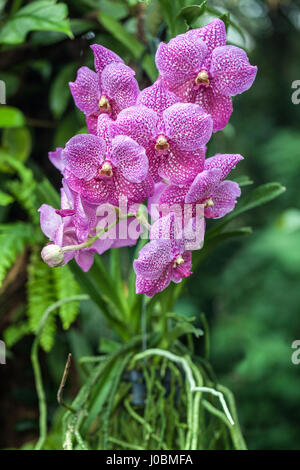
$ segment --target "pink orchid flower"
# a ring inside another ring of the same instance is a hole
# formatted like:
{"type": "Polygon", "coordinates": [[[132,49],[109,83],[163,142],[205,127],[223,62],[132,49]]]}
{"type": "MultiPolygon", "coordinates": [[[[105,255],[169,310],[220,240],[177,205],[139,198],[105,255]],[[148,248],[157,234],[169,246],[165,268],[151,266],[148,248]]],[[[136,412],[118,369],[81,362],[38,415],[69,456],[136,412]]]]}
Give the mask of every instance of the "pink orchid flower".
{"type": "Polygon", "coordinates": [[[203,164],[204,154],[204,147],[210,138],[212,131],[212,118],[197,105],[190,103],[175,103],[159,114],[143,105],[138,105],[122,110],[112,125],[112,132],[129,136],[145,148],[149,163],[149,171],[155,182],[165,179],[176,184],[184,184],[192,181],[203,164]]]}
{"type": "Polygon", "coordinates": [[[232,97],[249,89],[252,85],[257,73],[257,67],[250,64],[247,55],[244,50],[234,46],[226,45],[226,32],[224,23],[220,19],[216,19],[205,27],[191,30],[170,40],[168,44],[160,43],[156,55],[156,65],[166,86],[179,97],[181,101],[195,103],[201,106],[213,119],[213,131],[215,132],[224,128],[228,122],[232,112],[232,97]]]}
{"type": "Polygon", "coordinates": [[[95,65],[95,72],[84,66],[78,70],[76,81],[68,83],[76,105],[86,116],[89,133],[96,134],[97,130],[97,122],[98,116],[102,113],[108,114],[113,119],[115,119],[119,111],[135,104],[139,93],[138,83],[134,77],[135,73],[130,67],[126,66],[121,58],[116,54],[100,45],[91,46],[94,53],[95,65]]]}

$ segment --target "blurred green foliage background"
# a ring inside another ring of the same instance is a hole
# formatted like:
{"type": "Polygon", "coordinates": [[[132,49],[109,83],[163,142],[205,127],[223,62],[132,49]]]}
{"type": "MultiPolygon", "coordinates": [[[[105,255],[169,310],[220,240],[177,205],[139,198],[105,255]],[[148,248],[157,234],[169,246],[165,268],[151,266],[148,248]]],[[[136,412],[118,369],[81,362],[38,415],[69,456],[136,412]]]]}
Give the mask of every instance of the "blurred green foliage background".
{"type": "MultiPolygon", "coordinates": [[[[210,327],[211,361],[219,380],[229,387],[235,395],[243,432],[250,449],[300,449],[300,367],[291,363],[291,343],[300,337],[299,307],[300,301],[300,197],[299,186],[300,164],[300,106],[292,103],[292,83],[300,78],[300,3],[295,0],[208,0],[209,11],[191,26],[196,27],[208,23],[215,15],[229,12],[232,23],[228,28],[229,42],[248,49],[251,63],[258,65],[258,76],[251,90],[234,98],[234,111],[230,123],[224,131],[215,134],[208,153],[241,153],[245,158],[236,174],[247,174],[256,185],[272,180],[281,182],[287,189],[284,195],[269,204],[244,215],[241,224],[253,226],[255,232],[241,241],[230,242],[221,247],[203,263],[201,269],[190,282],[176,309],[189,315],[204,312],[210,327]]],[[[59,175],[47,159],[48,151],[65,144],[68,139],[86,126],[82,114],[74,107],[67,83],[75,78],[77,68],[82,65],[92,66],[92,55],[88,46],[98,42],[122,55],[126,63],[134,67],[141,87],[148,86],[156,74],[153,58],[158,42],[166,38],[167,11],[174,2],[123,0],[63,0],[65,10],[57,11],[58,25],[55,30],[31,31],[20,37],[11,36],[6,30],[9,20],[18,9],[34,2],[0,0],[1,42],[0,77],[6,84],[8,105],[20,110],[21,114],[12,116],[22,127],[3,129],[0,156],[9,153],[30,168],[38,181],[42,173],[59,189],[59,175]],[[71,34],[66,16],[70,18],[71,34]]],[[[31,339],[26,336],[10,351],[19,360],[10,374],[0,371],[7,386],[1,402],[2,418],[12,410],[13,416],[2,429],[1,446],[21,445],[36,432],[36,404],[28,355],[31,339]]],[[[59,329],[51,352],[43,357],[44,368],[49,372],[47,391],[53,412],[55,408],[55,393],[63,368],[66,351],[71,349],[76,358],[97,350],[99,328],[109,337],[102,320],[93,315],[93,306],[88,303],[75,326],[65,333],[59,329]]],[[[28,250],[15,263],[9,281],[1,289],[0,331],[22,318],[26,302],[25,289],[28,250]]],[[[24,210],[14,203],[11,208],[4,204],[0,209],[0,223],[25,220],[24,210]]],[[[2,183],[11,176],[1,159],[2,183]]]]}

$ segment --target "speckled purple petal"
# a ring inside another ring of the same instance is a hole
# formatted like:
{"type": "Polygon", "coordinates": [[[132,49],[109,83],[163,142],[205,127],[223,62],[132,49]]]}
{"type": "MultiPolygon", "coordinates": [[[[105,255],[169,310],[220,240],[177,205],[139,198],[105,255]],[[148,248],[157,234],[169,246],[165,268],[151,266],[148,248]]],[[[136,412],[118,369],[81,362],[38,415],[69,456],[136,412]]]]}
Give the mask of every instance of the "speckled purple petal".
{"type": "Polygon", "coordinates": [[[202,62],[207,54],[207,47],[202,40],[195,37],[187,37],[183,34],[171,39],[168,44],[161,42],[157,50],[155,59],[157,67],[163,79],[166,80],[171,89],[191,78],[200,71],[202,62]]]}
{"type": "Polygon", "coordinates": [[[162,291],[169,285],[171,281],[171,277],[172,269],[171,265],[168,265],[159,278],[152,280],[147,280],[141,276],[137,276],[136,281],[136,294],[144,294],[149,297],[153,297],[157,293],[162,291]]]}
{"type": "Polygon", "coordinates": [[[165,126],[165,130],[167,137],[171,138],[178,148],[188,151],[197,150],[202,147],[207,143],[211,136],[213,124],[210,115],[204,112],[198,105],[191,103],[176,103],[163,112],[163,119],[165,126]]]}
{"type": "Polygon", "coordinates": [[[103,46],[96,44],[90,46],[94,54],[94,63],[96,72],[101,73],[105,67],[111,63],[123,63],[123,60],[115,53],[109,49],[108,49],[103,46]]]}
{"type": "Polygon", "coordinates": [[[219,168],[222,172],[222,174],[221,178],[223,179],[227,177],[227,176],[233,168],[235,168],[236,164],[242,160],[243,160],[243,157],[239,154],[216,154],[216,155],[205,160],[205,162],[204,166],[205,170],[210,170],[215,168],[219,168]]]}
{"type": "Polygon", "coordinates": [[[216,190],[220,183],[222,173],[220,169],[214,169],[210,170],[206,170],[201,173],[197,176],[192,184],[189,189],[185,198],[185,202],[188,204],[195,203],[201,203],[211,196],[216,190]]]}
{"type": "Polygon", "coordinates": [[[105,141],[101,138],[93,135],[85,134],[80,134],[75,136],[68,141],[62,155],[62,157],[67,169],[73,173],[76,177],[80,178],[89,179],[96,175],[99,166],[104,159],[106,150],[106,146],[105,141]]]}
{"type": "Polygon", "coordinates": [[[135,105],[139,92],[138,84],[134,76],[135,74],[134,70],[124,64],[114,62],[105,67],[101,75],[101,81],[102,93],[113,101],[113,105],[117,108],[117,112],[128,107],[135,105]]]}
{"type": "Polygon", "coordinates": [[[113,242],[112,248],[116,248],[128,246],[133,246],[136,244],[142,230],[140,226],[140,230],[137,230],[132,233],[132,231],[130,231],[130,225],[132,222],[136,222],[136,219],[131,218],[124,220],[122,220],[117,224],[116,229],[116,238],[113,242]],[[120,237],[120,233],[125,233],[125,229],[128,234],[128,238],[122,238],[120,237]]]}
{"type": "Polygon", "coordinates": [[[148,146],[150,141],[156,136],[157,130],[158,116],[156,112],[144,106],[133,106],[120,112],[115,122],[112,126],[112,133],[115,135],[127,135],[143,146],[148,146]]]}
{"type": "Polygon", "coordinates": [[[99,109],[99,100],[100,96],[99,81],[97,74],[88,68],[84,66],[78,70],[76,79],[74,82],[70,82],[69,86],[75,102],[76,106],[87,115],[89,115],[95,112],[99,109]]]}
{"type": "Polygon", "coordinates": [[[149,175],[142,181],[139,183],[133,183],[129,181],[124,177],[122,172],[118,171],[118,167],[115,171],[114,181],[115,185],[115,194],[117,198],[123,197],[127,198],[130,203],[140,203],[144,202],[147,198],[153,194],[154,188],[153,178],[149,175]]]}
{"type": "Polygon", "coordinates": [[[175,204],[183,205],[185,200],[185,198],[189,188],[188,186],[182,186],[182,187],[175,185],[166,185],[166,189],[161,193],[159,200],[159,204],[165,204],[171,206],[175,204]]]}
{"type": "Polygon", "coordinates": [[[137,105],[143,105],[153,110],[160,116],[165,109],[178,102],[179,102],[179,98],[172,92],[167,89],[162,80],[160,76],[151,86],[146,88],[140,92],[137,101],[137,105]]]}
{"type": "Polygon", "coordinates": [[[171,261],[172,261],[173,252],[172,251],[172,243],[167,240],[157,239],[159,240],[153,240],[148,243],[140,250],[138,259],[134,261],[133,266],[135,271],[137,275],[143,277],[144,279],[151,280],[158,279],[171,261]]]}
{"type": "Polygon", "coordinates": [[[202,65],[207,70],[209,70],[213,50],[217,47],[226,45],[226,30],[224,22],[218,18],[216,18],[210,23],[204,27],[191,30],[185,34],[189,35],[193,35],[200,38],[206,45],[208,49],[208,53],[202,65]]]}
{"type": "Polygon", "coordinates": [[[111,137],[112,139],[112,134],[111,129],[114,122],[110,117],[108,114],[103,113],[99,115],[97,123],[97,136],[103,138],[108,146],[110,145],[111,137]]]}
{"type": "Polygon", "coordinates": [[[148,200],[147,209],[152,221],[154,221],[158,219],[159,215],[159,202],[162,195],[165,191],[169,185],[162,182],[158,182],[160,183],[155,184],[153,194],[148,200]]]}
{"type": "Polygon", "coordinates": [[[86,116],[86,122],[88,131],[90,134],[97,135],[97,124],[99,113],[95,113],[88,116],[86,116]]]}
{"type": "Polygon", "coordinates": [[[179,239],[182,231],[181,220],[179,224],[179,220],[174,213],[168,213],[168,214],[160,218],[153,223],[150,232],[149,238],[152,240],[160,240],[158,239],[167,240],[174,240],[179,239]]]}
{"type": "Polygon", "coordinates": [[[218,130],[222,130],[227,124],[231,115],[233,110],[232,103],[232,98],[224,95],[218,92],[212,81],[211,86],[207,87],[200,87],[195,96],[194,102],[201,106],[208,114],[210,114],[213,120],[213,132],[217,132],[218,130]]]}
{"type": "Polygon", "coordinates": [[[224,216],[233,210],[237,201],[235,200],[241,195],[241,191],[239,185],[235,182],[227,180],[221,183],[218,187],[213,196],[213,200],[214,206],[205,208],[205,217],[210,218],[219,218],[224,216]]]}
{"type": "Polygon", "coordinates": [[[205,154],[205,149],[201,149],[198,151],[185,152],[172,145],[172,149],[167,156],[161,158],[161,160],[158,172],[160,177],[174,184],[180,185],[192,182],[199,172],[203,171],[205,154]]]}
{"type": "Polygon", "coordinates": [[[146,154],[145,149],[130,137],[119,135],[112,140],[112,150],[111,161],[122,173],[127,180],[133,183],[140,183],[145,179],[148,173],[148,160],[146,154]]]}
{"type": "Polygon", "coordinates": [[[257,67],[251,65],[245,51],[235,46],[221,46],[213,50],[210,72],[214,79],[215,85],[219,92],[223,93],[224,95],[231,96],[242,93],[250,88],[252,85],[256,76],[257,71],[257,67]]]}
{"type": "Polygon", "coordinates": [[[107,202],[114,205],[118,205],[118,195],[116,191],[114,179],[93,178],[89,180],[85,180],[78,178],[73,175],[69,173],[70,174],[66,174],[66,180],[71,189],[76,192],[80,194],[85,200],[91,204],[99,204],[107,202]]]}

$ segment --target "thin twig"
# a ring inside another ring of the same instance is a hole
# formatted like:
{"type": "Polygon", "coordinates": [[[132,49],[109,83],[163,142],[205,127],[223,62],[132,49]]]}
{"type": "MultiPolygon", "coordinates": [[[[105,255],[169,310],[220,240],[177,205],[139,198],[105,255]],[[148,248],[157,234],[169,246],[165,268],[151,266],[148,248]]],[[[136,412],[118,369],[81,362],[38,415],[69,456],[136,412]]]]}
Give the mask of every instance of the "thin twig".
{"type": "Polygon", "coordinates": [[[59,404],[60,405],[72,412],[76,411],[69,405],[64,402],[63,397],[63,391],[68,377],[71,364],[72,355],[73,354],[69,353],[62,378],[57,394],[57,400],[59,404]]]}

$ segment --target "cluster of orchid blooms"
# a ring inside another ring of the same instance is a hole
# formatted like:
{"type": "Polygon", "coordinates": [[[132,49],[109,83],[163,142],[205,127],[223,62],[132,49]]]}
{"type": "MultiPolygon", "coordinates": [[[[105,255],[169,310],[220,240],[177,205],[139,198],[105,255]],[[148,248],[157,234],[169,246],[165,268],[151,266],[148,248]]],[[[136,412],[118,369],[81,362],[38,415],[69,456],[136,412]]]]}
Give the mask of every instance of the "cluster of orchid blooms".
{"type": "Polygon", "coordinates": [[[255,79],[257,68],[249,63],[246,53],[240,48],[226,44],[225,24],[217,18],[207,26],[189,31],[159,45],[155,60],[160,75],[153,85],[141,91],[135,78],[135,72],[115,53],[99,45],[91,46],[94,54],[95,72],[83,66],[78,71],[76,80],[69,85],[76,105],[85,114],[89,134],[80,134],[71,138],[63,149],[59,148],[49,154],[50,161],[62,172],[61,208],[57,210],[45,204],[39,209],[42,230],[51,241],[42,251],[43,260],[52,267],[65,265],[73,258],[85,272],[92,266],[95,253],[101,254],[108,249],[136,244],[139,237],[146,233],[149,240],[141,250],[133,265],[136,273],[136,291],[151,296],[167,287],[171,281],[178,282],[191,274],[193,249],[200,249],[203,243],[206,218],[220,218],[232,210],[240,193],[238,183],[225,179],[243,156],[236,154],[218,154],[206,159],[206,146],[212,134],[224,128],[232,112],[232,97],[249,89],[255,79]],[[153,223],[149,225],[147,215],[151,215],[153,223]]]}

